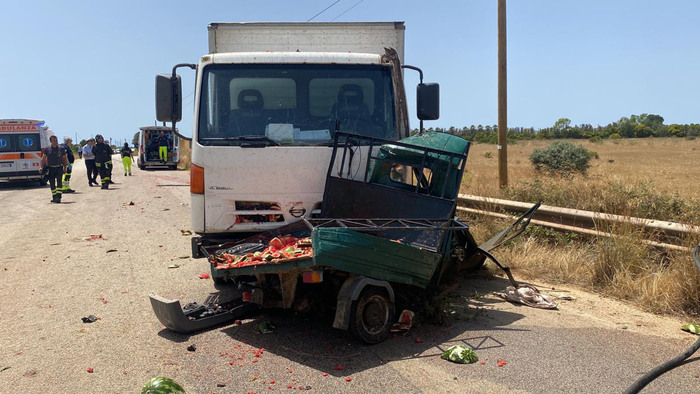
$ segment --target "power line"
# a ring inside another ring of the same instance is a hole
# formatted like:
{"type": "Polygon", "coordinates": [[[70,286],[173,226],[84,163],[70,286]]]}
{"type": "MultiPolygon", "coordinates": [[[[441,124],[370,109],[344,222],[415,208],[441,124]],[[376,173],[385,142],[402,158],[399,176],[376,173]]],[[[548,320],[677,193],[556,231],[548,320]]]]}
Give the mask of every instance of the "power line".
{"type": "Polygon", "coordinates": [[[365,0],[361,0],[359,1],[345,11],[337,16],[331,20],[331,22],[334,21],[341,16],[349,11],[356,6],[363,2],[365,0]]]}
{"type": "Polygon", "coordinates": [[[338,0],[333,3],[320,12],[318,13],[308,20],[305,22],[309,22],[324,12],[330,8],[334,5],[341,1],[342,0],[338,0]]]}

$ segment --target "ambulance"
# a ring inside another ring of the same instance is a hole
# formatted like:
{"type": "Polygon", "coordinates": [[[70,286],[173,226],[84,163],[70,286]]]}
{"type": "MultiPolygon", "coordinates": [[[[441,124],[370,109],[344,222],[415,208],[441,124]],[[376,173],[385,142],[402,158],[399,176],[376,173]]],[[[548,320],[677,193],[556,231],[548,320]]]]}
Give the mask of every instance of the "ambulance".
{"type": "Polygon", "coordinates": [[[44,120],[16,119],[0,119],[0,182],[23,181],[36,181],[42,186],[47,183],[39,172],[43,149],[49,146],[49,137],[52,133],[45,124],[44,120]]]}

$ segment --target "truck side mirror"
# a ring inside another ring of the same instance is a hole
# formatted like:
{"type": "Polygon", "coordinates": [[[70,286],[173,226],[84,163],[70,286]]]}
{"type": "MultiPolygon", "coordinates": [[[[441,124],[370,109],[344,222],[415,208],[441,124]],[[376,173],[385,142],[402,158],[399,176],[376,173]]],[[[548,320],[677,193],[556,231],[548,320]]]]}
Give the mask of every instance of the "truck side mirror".
{"type": "Polygon", "coordinates": [[[171,74],[158,74],[156,77],[156,119],[161,122],[179,122],[182,117],[182,85],[180,76],[176,75],[173,81],[171,74]]]}
{"type": "Polygon", "coordinates": [[[417,85],[417,117],[421,120],[435,120],[439,119],[439,84],[435,83],[431,83],[425,84],[421,83],[417,85]]]}

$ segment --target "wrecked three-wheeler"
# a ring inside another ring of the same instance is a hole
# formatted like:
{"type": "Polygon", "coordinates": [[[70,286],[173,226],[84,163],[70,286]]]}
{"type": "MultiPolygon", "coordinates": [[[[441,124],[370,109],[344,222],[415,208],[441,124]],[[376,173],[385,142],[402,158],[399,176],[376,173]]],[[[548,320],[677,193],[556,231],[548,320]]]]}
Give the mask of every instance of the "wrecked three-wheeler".
{"type": "Polygon", "coordinates": [[[238,286],[242,296],[224,303],[212,296],[203,303],[189,303],[183,308],[179,301],[151,295],[152,306],[160,322],[175,332],[189,333],[241,318],[252,311],[262,308],[285,308],[303,312],[317,306],[335,310],[333,327],[350,331],[361,340],[370,344],[382,341],[388,334],[394,321],[397,299],[432,295],[444,277],[460,270],[473,270],[480,267],[487,257],[504,270],[513,284],[517,286],[509,271],[490,254],[491,250],[523,232],[538,205],[523,215],[511,226],[480,246],[475,243],[468,226],[455,217],[457,198],[470,144],[461,138],[439,132],[427,132],[395,142],[336,132],[325,186],[322,210],[319,218],[307,219],[238,241],[204,247],[215,282],[231,281],[238,286]]]}

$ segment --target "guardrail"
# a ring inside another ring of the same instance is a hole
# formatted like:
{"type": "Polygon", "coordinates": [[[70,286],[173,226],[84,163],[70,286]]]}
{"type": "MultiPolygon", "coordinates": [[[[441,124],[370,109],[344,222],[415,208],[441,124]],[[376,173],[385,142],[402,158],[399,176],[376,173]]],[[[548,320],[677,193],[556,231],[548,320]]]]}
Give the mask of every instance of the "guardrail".
{"type": "MultiPolygon", "coordinates": [[[[654,220],[557,207],[542,204],[531,220],[531,224],[547,227],[560,231],[567,231],[596,236],[604,236],[613,237],[618,236],[609,231],[616,226],[631,226],[636,230],[644,231],[648,236],[646,243],[652,246],[673,250],[687,251],[693,249],[683,246],[689,236],[700,233],[700,226],[696,226],[672,222],[654,220]]],[[[458,211],[495,217],[508,218],[510,213],[519,215],[531,208],[533,204],[464,194],[459,194],[458,199],[458,211]]]]}

